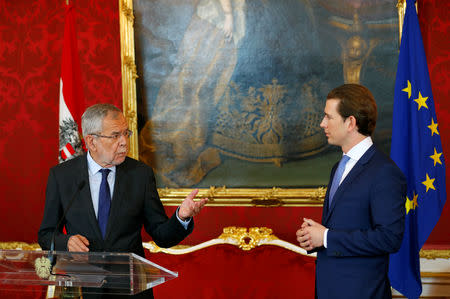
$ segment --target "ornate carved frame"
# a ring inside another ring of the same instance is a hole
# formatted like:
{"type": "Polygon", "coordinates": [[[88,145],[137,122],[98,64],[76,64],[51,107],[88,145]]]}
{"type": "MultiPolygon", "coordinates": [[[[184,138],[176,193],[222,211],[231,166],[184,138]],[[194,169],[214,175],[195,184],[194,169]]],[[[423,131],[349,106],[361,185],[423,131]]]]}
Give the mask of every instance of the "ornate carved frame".
{"type": "MultiPolygon", "coordinates": [[[[274,188],[232,188],[211,186],[210,188],[201,189],[199,193],[200,198],[205,196],[210,199],[208,206],[264,206],[268,207],[279,206],[322,206],[326,190],[324,187],[314,188],[288,189],[272,187],[274,188]]],[[[123,101],[123,110],[128,122],[130,128],[134,133],[130,141],[130,151],[129,155],[138,160],[137,108],[136,95],[136,78],[138,77],[135,63],[134,40],[134,25],[133,0],[119,0],[121,45],[122,73],[123,101]]],[[[164,205],[169,206],[175,206],[180,204],[190,189],[163,188],[159,190],[160,197],[164,205]]],[[[400,23],[401,23],[405,8],[403,4],[404,0],[398,0],[398,7],[400,23]]]]}

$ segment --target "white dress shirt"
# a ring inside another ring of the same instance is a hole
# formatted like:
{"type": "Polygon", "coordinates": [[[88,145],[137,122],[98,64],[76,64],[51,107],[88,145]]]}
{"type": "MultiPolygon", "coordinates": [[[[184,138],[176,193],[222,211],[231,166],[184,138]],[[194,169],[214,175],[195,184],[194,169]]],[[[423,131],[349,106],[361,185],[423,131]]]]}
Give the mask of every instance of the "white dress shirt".
{"type": "MultiPolygon", "coordinates": [[[[91,197],[96,217],[98,217],[98,212],[99,192],[102,179],[102,173],[99,171],[104,168],[102,167],[94,161],[89,152],[87,154],[88,169],[89,179],[89,184],[91,193],[91,197]]],[[[111,171],[108,176],[107,179],[110,191],[111,201],[113,200],[113,193],[115,181],[116,173],[116,165],[109,168],[111,171]]]]}

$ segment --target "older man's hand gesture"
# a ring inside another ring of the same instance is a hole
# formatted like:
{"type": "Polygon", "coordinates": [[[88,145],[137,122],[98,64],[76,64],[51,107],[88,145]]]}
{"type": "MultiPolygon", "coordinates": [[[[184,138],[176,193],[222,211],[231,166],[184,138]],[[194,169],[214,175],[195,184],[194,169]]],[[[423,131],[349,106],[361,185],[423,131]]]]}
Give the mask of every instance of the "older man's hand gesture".
{"type": "Polygon", "coordinates": [[[194,216],[196,216],[207,202],[209,198],[203,198],[197,201],[194,201],[195,196],[197,195],[199,191],[198,189],[194,189],[183,201],[178,211],[178,217],[182,220],[184,221],[194,216]]]}

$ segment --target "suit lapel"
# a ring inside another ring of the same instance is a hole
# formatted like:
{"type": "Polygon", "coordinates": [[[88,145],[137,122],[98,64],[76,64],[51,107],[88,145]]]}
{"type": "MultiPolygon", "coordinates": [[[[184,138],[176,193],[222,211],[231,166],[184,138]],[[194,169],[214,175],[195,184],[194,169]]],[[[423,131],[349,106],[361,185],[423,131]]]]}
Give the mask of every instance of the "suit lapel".
{"type": "MultiPolygon", "coordinates": [[[[328,208],[328,190],[327,193],[327,199],[325,203],[327,206],[327,211],[329,211],[325,214],[325,221],[322,223],[326,224],[332,213],[336,204],[338,204],[339,200],[346,191],[351,188],[353,182],[360,174],[365,168],[367,163],[369,162],[375,152],[375,147],[376,146],[372,145],[357,162],[352,169],[347,175],[340,185],[337,189],[330,207],[328,208]]],[[[332,180],[331,177],[330,184],[332,180]]]]}
{"type": "Polygon", "coordinates": [[[89,175],[87,163],[87,156],[85,155],[81,158],[80,169],[79,173],[86,182],[86,187],[81,190],[80,197],[83,202],[83,206],[86,207],[88,214],[88,222],[91,227],[93,232],[95,232],[97,239],[102,239],[102,237],[98,224],[97,218],[96,218],[92,200],[89,179],[89,175]]]}

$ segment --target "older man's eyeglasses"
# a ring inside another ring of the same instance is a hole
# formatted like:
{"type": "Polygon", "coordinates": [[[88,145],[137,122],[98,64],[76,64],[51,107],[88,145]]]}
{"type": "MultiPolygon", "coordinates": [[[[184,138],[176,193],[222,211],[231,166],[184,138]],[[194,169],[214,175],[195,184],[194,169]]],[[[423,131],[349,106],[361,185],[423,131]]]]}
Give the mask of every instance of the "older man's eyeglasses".
{"type": "Polygon", "coordinates": [[[94,133],[89,135],[92,135],[98,137],[111,139],[113,140],[117,140],[122,136],[127,137],[125,138],[129,138],[132,136],[133,132],[130,130],[128,129],[121,133],[117,133],[109,136],[105,135],[98,134],[94,133]]]}

